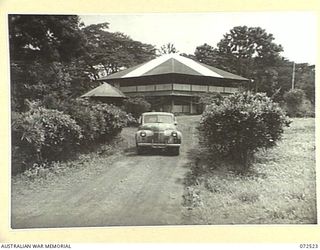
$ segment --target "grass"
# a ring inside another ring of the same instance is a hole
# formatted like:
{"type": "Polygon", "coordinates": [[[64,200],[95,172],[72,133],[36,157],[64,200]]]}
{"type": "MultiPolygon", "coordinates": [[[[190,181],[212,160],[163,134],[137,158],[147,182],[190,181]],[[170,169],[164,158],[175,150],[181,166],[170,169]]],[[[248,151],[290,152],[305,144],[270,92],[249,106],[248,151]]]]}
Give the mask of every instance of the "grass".
{"type": "Polygon", "coordinates": [[[252,167],[248,173],[241,174],[237,171],[238,167],[234,164],[213,159],[203,150],[196,147],[189,152],[190,161],[189,165],[190,171],[185,180],[186,187],[184,204],[188,209],[188,217],[194,219],[193,224],[313,224],[317,222],[316,209],[316,186],[315,163],[315,122],[313,118],[296,118],[290,127],[285,130],[282,141],[272,149],[257,153],[252,167]]]}

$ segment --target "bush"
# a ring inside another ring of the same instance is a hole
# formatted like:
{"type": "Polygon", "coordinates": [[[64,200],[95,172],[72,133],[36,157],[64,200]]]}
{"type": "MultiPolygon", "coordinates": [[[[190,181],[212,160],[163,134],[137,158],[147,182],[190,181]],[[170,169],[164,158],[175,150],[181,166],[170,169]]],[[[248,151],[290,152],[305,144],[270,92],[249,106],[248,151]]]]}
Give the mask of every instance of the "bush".
{"type": "Polygon", "coordinates": [[[202,115],[199,128],[200,134],[200,142],[210,149],[213,154],[224,156],[230,155],[244,166],[247,167],[252,159],[254,152],[261,148],[269,148],[276,145],[276,143],[281,137],[285,125],[289,126],[289,121],[282,110],[277,103],[272,102],[265,94],[257,94],[253,95],[248,93],[236,93],[225,98],[219,103],[213,103],[207,107],[202,115]]]}
{"type": "Polygon", "coordinates": [[[213,103],[218,104],[222,101],[223,97],[220,93],[203,93],[199,95],[199,102],[201,112],[203,112],[205,110],[206,106],[211,104],[213,103]]]}
{"type": "MultiPolygon", "coordinates": [[[[24,113],[13,113],[12,118],[12,133],[13,155],[13,164],[24,165],[34,162],[40,162],[57,158],[62,158],[74,150],[76,145],[78,145],[82,137],[81,129],[71,117],[59,111],[47,109],[33,105],[30,110],[24,113]],[[18,159],[21,163],[17,162],[18,159]]],[[[19,168],[27,168],[21,166],[19,168]]]]}
{"type": "Polygon", "coordinates": [[[103,103],[90,103],[89,101],[81,99],[76,99],[64,104],[61,108],[63,112],[69,114],[77,123],[81,128],[83,136],[83,143],[88,144],[98,142],[104,142],[109,141],[114,138],[117,134],[121,132],[122,128],[126,126],[130,117],[123,111],[119,108],[115,106],[103,103]]]}
{"type": "Polygon", "coordinates": [[[306,99],[305,93],[303,90],[299,89],[293,89],[291,90],[290,90],[284,94],[285,105],[285,109],[287,113],[290,117],[299,117],[314,116],[314,108],[310,101],[306,99]]]}
{"type": "Polygon", "coordinates": [[[124,101],[124,108],[127,113],[131,113],[134,118],[139,118],[141,114],[150,110],[151,106],[151,104],[144,99],[144,97],[137,96],[135,97],[130,97],[124,101]]]}
{"type": "Polygon", "coordinates": [[[88,146],[96,145],[100,143],[109,142],[118,134],[131,118],[126,113],[117,107],[106,104],[92,104],[87,101],[79,99],[66,102],[60,107],[60,111],[43,108],[36,103],[29,103],[29,111],[22,113],[12,112],[12,161],[13,173],[20,172],[29,168],[35,163],[43,163],[47,161],[54,161],[66,159],[74,152],[81,149],[88,149],[88,146]]]}

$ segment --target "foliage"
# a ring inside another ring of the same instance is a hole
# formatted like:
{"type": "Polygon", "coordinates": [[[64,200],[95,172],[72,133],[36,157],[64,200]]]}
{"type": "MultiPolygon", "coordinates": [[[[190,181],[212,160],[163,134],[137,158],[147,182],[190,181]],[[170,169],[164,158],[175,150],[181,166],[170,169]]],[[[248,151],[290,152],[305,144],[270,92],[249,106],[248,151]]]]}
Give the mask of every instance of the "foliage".
{"type": "Polygon", "coordinates": [[[18,112],[27,110],[26,100],[35,101],[47,102],[46,106],[50,108],[55,108],[61,101],[74,95],[78,96],[83,89],[84,83],[90,80],[85,73],[83,62],[81,58],[85,51],[83,35],[80,29],[81,26],[79,17],[74,15],[9,15],[10,62],[11,70],[11,93],[12,109],[18,112]]]}
{"type": "Polygon", "coordinates": [[[145,112],[150,111],[151,105],[150,103],[146,101],[144,97],[140,96],[136,96],[134,97],[130,97],[124,101],[124,105],[125,109],[126,112],[132,114],[133,117],[137,119],[138,118],[139,118],[141,114],[145,112]]]}
{"type": "Polygon", "coordinates": [[[199,95],[199,103],[205,105],[209,105],[213,103],[217,104],[218,106],[221,101],[222,101],[223,97],[220,93],[204,93],[199,95]]]}
{"type": "Polygon", "coordinates": [[[204,45],[197,46],[195,51],[194,53],[196,60],[197,60],[202,63],[213,66],[216,66],[220,68],[226,68],[225,65],[219,65],[222,60],[220,57],[219,52],[218,50],[206,43],[202,44],[204,45]]]}
{"type": "Polygon", "coordinates": [[[78,56],[82,51],[81,43],[83,42],[80,31],[80,21],[78,16],[74,15],[20,15],[12,14],[8,16],[9,22],[10,55],[11,60],[18,61],[30,62],[38,60],[49,62],[56,61],[60,61],[64,62],[69,61],[73,58],[78,56]]]}
{"type": "Polygon", "coordinates": [[[199,111],[202,112],[205,110],[206,106],[207,106],[213,103],[217,104],[217,105],[222,101],[223,97],[220,93],[202,93],[198,95],[199,98],[198,103],[199,107],[199,111]]]}
{"type": "Polygon", "coordinates": [[[294,118],[290,127],[284,131],[283,140],[277,146],[267,150],[261,150],[256,153],[254,162],[250,171],[243,172],[238,164],[215,157],[206,158],[207,151],[195,145],[193,155],[188,154],[189,162],[189,171],[186,175],[185,182],[187,186],[185,194],[187,199],[199,193],[197,199],[186,205],[192,208],[190,216],[195,218],[191,224],[208,224],[212,225],[223,224],[294,224],[317,223],[316,188],[316,180],[315,120],[311,118],[294,118]]]}
{"type": "Polygon", "coordinates": [[[67,159],[70,155],[70,153],[84,149],[88,149],[89,146],[111,141],[118,134],[131,118],[123,111],[117,107],[110,105],[97,103],[92,105],[87,101],[77,99],[62,103],[60,111],[47,109],[40,106],[36,103],[31,103],[29,111],[21,113],[14,112],[12,118],[12,132],[13,154],[14,161],[13,164],[17,171],[29,168],[34,162],[43,163],[47,161],[67,159]]]}
{"type": "Polygon", "coordinates": [[[26,100],[33,101],[40,101],[46,108],[56,108],[66,99],[78,97],[97,84],[92,81],[98,78],[101,73],[109,74],[118,70],[133,66],[155,57],[156,49],[151,45],[132,40],[131,38],[121,33],[114,33],[106,31],[109,24],[105,23],[83,27],[78,16],[72,15],[9,15],[9,26],[11,77],[12,109],[18,112],[27,110],[26,100]]]}
{"type": "Polygon", "coordinates": [[[270,97],[277,87],[277,73],[273,68],[280,59],[279,53],[283,50],[281,46],[273,42],[274,38],[272,34],[267,33],[264,29],[258,27],[236,26],[226,33],[215,48],[207,44],[206,43],[196,48],[195,55],[199,61],[207,64],[245,77],[250,79],[254,79],[255,85],[250,87],[258,91],[268,92],[267,93],[270,97]]]}
{"type": "Polygon", "coordinates": [[[12,122],[12,140],[15,147],[15,151],[26,156],[25,163],[35,161],[40,161],[51,160],[57,158],[64,158],[67,152],[69,154],[75,150],[77,145],[79,144],[82,138],[81,127],[68,115],[64,114],[60,111],[47,109],[40,107],[34,103],[32,103],[29,111],[19,114],[14,114],[12,122]]]}
{"type": "Polygon", "coordinates": [[[308,105],[304,91],[300,89],[291,89],[291,90],[285,93],[284,96],[286,107],[287,112],[290,117],[297,117],[308,116],[308,113],[310,113],[310,107],[309,109],[310,104],[308,105]]]}
{"type": "MultiPolygon", "coordinates": [[[[293,63],[285,59],[280,57],[280,53],[283,49],[281,45],[274,43],[274,38],[272,34],[268,33],[263,29],[259,27],[236,26],[224,35],[223,39],[214,47],[205,43],[197,47],[194,53],[195,59],[201,62],[254,80],[250,88],[256,92],[264,92],[275,101],[279,102],[283,101],[283,97],[284,93],[290,90],[292,78],[293,63]]],[[[296,64],[295,79],[295,85],[299,88],[304,90],[308,99],[314,104],[315,88],[315,69],[314,65],[303,64],[296,64]]]]}
{"type": "Polygon", "coordinates": [[[69,114],[79,125],[81,129],[83,136],[83,143],[88,144],[96,142],[104,142],[109,141],[120,132],[124,126],[126,126],[128,119],[128,115],[123,111],[119,108],[115,106],[103,103],[95,103],[93,104],[88,101],[78,98],[80,99],[74,99],[67,102],[63,103],[60,108],[65,113],[69,114]]]}
{"type": "Polygon", "coordinates": [[[278,45],[273,42],[274,38],[272,34],[268,34],[265,30],[259,27],[236,26],[228,32],[218,44],[218,50],[220,54],[224,59],[227,64],[235,70],[237,74],[250,78],[254,76],[255,71],[259,71],[259,66],[268,67],[273,65],[279,57],[279,53],[284,49],[279,45],[278,45]]]}
{"type": "Polygon", "coordinates": [[[175,48],[174,44],[170,43],[169,43],[162,45],[158,51],[160,55],[169,54],[176,53],[180,52],[175,48]]]}
{"type": "Polygon", "coordinates": [[[306,63],[302,64],[296,64],[295,79],[295,86],[298,88],[302,89],[305,93],[307,99],[311,101],[312,104],[316,103],[315,102],[315,65],[309,65],[306,63]]]}
{"type": "Polygon", "coordinates": [[[218,104],[214,103],[208,106],[202,116],[199,128],[202,143],[206,146],[211,149],[213,154],[231,155],[234,159],[240,161],[245,167],[249,164],[254,152],[261,148],[269,148],[276,145],[276,142],[280,139],[283,132],[283,127],[289,123],[284,113],[280,107],[264,94],[257,94],[253,95],[248,93],[238,93],[229,96],[224,99],[218,104]]]}
{"type": "Polygon", "coordinates": [[[122,33],[116,32],[117,33],[108,32],[109,23],[103,23],[99,24],[95,24],[82,28],[86,41],[86,49],[85,60],[87,63],[87,69],[91,76],[96,80],[101,75],[108,75],[118,71],[121,69],[130,67],[149,60],[155,57],[156,49],[151,45],[132,40],[130,37],[122,33]]]}

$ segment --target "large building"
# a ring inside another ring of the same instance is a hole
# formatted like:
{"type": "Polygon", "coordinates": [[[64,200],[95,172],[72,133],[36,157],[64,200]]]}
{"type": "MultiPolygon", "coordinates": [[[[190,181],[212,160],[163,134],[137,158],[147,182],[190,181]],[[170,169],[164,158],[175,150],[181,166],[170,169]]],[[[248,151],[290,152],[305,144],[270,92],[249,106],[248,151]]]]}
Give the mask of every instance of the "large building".
{"type": "Polygon", "coordinates": [[[190,113],[192,114],[201,112],[198,103],[200,95],[204,93],[219,93],[223,95],[227,95],[238,91],[242,88],[244,84],[248,83],[248,79],[195,61],[191,59],[175,54],[167,54],[137,66],[115,73],[103,78],[99,79],[100,81],[107,82],[119,89],[127,96],[144,96],[151,104],[154,111],[163,111],[177,113],[190,113]]]}

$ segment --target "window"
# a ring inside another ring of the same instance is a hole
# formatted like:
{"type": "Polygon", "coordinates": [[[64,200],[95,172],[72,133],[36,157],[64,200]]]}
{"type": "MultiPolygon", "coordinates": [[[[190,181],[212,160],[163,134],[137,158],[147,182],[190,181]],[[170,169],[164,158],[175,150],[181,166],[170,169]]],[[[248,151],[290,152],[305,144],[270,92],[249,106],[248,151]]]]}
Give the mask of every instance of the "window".
{"type": "Polygon", "coordinates": [[[130,92],[136,92],[136,86],[122,86],[124,87],[120,87],[120,90],[125,93],[130,92]]]}
{"type": "Polygon", "coordinates": [[[171,90],[172,88],[172,84],[157,84],[156,87],[157,92],[158,91],[167,90],[171,90]]]}
{"type": "Polygon", "coordinates": [[[234,93],[238,91],[238,88],[232,87],[225,87],[225,91],[223,92],[228,93],[234,93]]]}
{"type": "Polygon", "coordinates": [[[140,92],[149,91],[154,91],[155,89],[155,85],[139,85],[141,86],[137,86],[137,90],[140,92]]]}
{"type": "Polygon", "coordinates": [[[173,89],[176,90],[187,91],[191,91],[191,85],[189,84],[173,84],[173,89]]]}
{"type": "Polygon", "coordinates": [[[219,92],[224,92],[224,87],[216,86],[209,86],[209,92],[216,92],[221,93],[219,92]]]}
{"type": "Polygon", "coordinates": [[[173,123],[173,116],[169,115],[161,115],[152,114],[148,115],[145,115],[144,118],[144,123],[173,123]]]}
{"type": "Polygon", "coordinates": [[[206,85],[192,85],[192,91],[205,92],[209,91],[208,90],[208,86],[206,85]]]}

